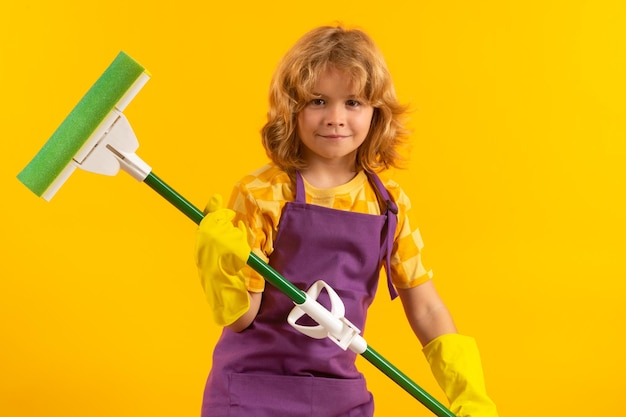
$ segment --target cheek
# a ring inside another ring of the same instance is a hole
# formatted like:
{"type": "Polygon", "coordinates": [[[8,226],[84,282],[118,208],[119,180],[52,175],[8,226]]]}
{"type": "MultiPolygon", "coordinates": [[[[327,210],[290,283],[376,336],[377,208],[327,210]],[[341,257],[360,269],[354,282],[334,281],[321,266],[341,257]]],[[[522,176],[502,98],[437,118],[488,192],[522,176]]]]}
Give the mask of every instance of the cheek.
{"type": "Polygon", "coordinates": [[[296,130],[299,131],[302,129],[306,129],[311,123],[310,120],[310,116],[308,116],[306,111],[304,110],[299,113],[298,114],[296,118],[296,130]]]}
{"type": "Polygon", "coordinates": [[[309,110],[308,112],[306,108],[299,113],[297,118],[298,126],[305,128],[317,125],[318,119],[317,113],[309,110]]]}
{"type": "Polygon", "coordinates": [[[306,127],[306,120],[303,114],[303,112],[302,112],[297,115],[297,116],[295,120],[295,131],[298,137],[301,137],[303,129],[306,127]]]}
{"type": "Polygon", "coordinates": [[[372,111],[365,114],[364,114],[361,120],[360,126],[365,132],[369,131],[372,125],[373,119],[373,111],[372,111]]]}

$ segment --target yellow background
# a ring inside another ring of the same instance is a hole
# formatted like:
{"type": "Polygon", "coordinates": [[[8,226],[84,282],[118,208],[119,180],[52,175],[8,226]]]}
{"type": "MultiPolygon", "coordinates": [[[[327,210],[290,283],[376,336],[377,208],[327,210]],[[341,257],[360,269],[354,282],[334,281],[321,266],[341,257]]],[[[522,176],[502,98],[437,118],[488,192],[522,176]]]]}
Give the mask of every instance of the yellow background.
{"type": "MultiPolygon", "coordinates": [[[[503,416],[580,416],[621,415],[624,390],[625,246],[625,36],[626,7],[622,1],[368,1],[262,2],[32,1],[4,0],[0,8],[0,116],[2,131],[0,269],[0,416],[197,416],[218,328],[211,322],[192,262],[195,225],[148,188],[122,173],[112,179],[77,171],[49,204],[37,198],[14,179],[121,49],[150,70],[153,78],[125,111],[142,144],[138,153],[168,183],[200,207],[214,191],[226,194],[239,177],[266,161],[257,135],[265,116],[267,86],[278,59],[307,29],[339,20],[366,29],[384,51],[401,99],[412,104],[413,152],[411,168],[394,174],[414,200],[426,246],[424,256],[461,331],[478,338],[488,387],[503,416]]],[[[371,310],[367,342],[431,393],[444,401],[403,318],[399,302],[391,303],[383,290],[371,310]]],[[[403,415],[426,416],[430,413],[365,361],[359,361],[377,400],[377,416],[403,415]]]]}

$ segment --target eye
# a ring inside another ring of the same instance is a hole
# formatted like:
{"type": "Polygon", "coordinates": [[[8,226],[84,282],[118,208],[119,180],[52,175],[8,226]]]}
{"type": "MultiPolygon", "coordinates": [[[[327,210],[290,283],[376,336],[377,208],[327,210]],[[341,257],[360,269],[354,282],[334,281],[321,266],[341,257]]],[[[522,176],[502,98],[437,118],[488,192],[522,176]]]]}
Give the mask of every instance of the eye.
{"type": "Polygon", "coordinates": [[[359,101],[355,100],[348,100],[346,103],[347,106],[350,107],[357,107],[361,105],[361,103],[359,101]]]}
{"type": "Polygon", "coordinates": [[[320,98],[315,98],[310,101],[310,105],[317,106],[321,106],[325,104],[325,100],[320,98]]]}

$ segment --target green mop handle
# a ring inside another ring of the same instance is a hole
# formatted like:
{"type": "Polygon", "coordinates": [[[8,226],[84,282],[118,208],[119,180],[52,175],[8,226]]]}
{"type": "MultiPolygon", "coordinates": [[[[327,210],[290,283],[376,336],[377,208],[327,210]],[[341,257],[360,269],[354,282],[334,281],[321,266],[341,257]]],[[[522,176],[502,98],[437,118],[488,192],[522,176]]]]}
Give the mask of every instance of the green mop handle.
{"type": "MultiPolygon", "coordinates": [[[[361,355],[435,414],[439,417],[456,417],[453,413],[389,362],[372,348],[369,345],[361,355]]],[[[295,304],[300,305],[304,303],[307,297],[306,293],[295,286],[255,254],[251,252],[247,264],[264,277],[264,279],[274,286],[291,299],[295,304]]],[[[204,217],[203,213],[154,174],[150,172],[144,181],[148,185],[198,225],[204,217]]]]}

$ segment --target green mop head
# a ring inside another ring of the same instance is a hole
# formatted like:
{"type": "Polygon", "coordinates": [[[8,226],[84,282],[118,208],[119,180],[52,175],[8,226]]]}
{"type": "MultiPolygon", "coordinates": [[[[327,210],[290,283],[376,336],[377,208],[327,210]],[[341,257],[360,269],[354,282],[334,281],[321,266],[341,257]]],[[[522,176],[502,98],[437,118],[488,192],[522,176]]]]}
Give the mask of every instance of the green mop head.
{"type": "Polygon", "coordinates": [[[108,131],[108,120],[115,108],[121,113],[149,78],[149,74],[143,67],[125,53],[121,52],[94,84],[26,167],[16,177],[27,187],[38,196],[43,196],[47,201],[51,198],[74,170],[76,164],[80,164],[97,144],[89,144],[108,131]]]}

